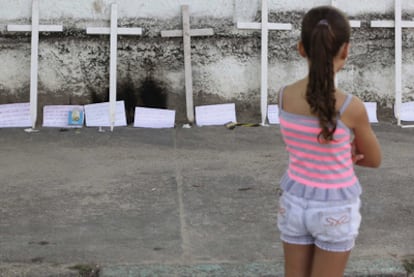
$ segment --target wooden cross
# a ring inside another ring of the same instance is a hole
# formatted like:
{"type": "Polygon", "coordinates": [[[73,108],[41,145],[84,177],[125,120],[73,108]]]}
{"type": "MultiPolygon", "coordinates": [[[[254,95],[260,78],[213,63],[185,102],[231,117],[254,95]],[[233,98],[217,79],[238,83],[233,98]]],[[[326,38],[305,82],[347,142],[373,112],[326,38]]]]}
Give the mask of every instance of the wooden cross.
{"type": "Polygon", "coordinates": [[[414,21],[402,21],[402,13],[401,0],[395,0],[395,20],[389,20],[371,21],[371,27],[376,28],[395,28],[395,108],[394,112],[398,121],[398,125],[402,127],[414,127],[414,125],[401,125],[401,116],[402,94],[402,28],[414,28],[414,21]]]}
{"type": "Polygon", "coordinates": [[[269,30],[292,30],[292,24],[280,23],[268,23],[268,0],[262,0],[262,5],[261,22],[256,22],[244,23],[238,22],[236,26],[240,29],[257,29],[261,30],[261,113],[262,125],[266,125],[265,124],[267,113],[268,89],[268,40],[269,30]]]}
{"type": "Polygon", "coordinates": [[[87,27],[87,34],[100,35],[110,35],[110,83],[109,92],[110,96],[109,98],[110,106],[109,110],[110,126],[112,132],[115,124],[116,115],[117,75],[117,45],[118,35],[142,35],[142,28],[122,28],[118,27],[118,8],[117,4],[111,4],[111,18],[110,27],[87,27]]]}
{"type": "Polygon", "coordinates": [[[183,30],[175,30],[161,31],[161,37],[183,37],[184,49],[184,57],[185,79],[186,103],[186,107],[187,119],[190,123],[194,122],[193,92],[192,83],[193,83],[192,78],[191,51],[191,36],[210,36],[214,35],[214,30],[210,28],[204,29],[191,29],[190,26],[189,5],[181,5],[182,15],[183,30]]]}
{"type": "Polygon", "coordinates": [[[37,101],[38,91],[38,58],[39,36],[39,32],[63,32],[63,25],[39,25],[39,0],[32,0],[32,25],[7,25],[7,30],[13,32],[31,32],[31,58],[30,81],[30,113],[32,128],[35,129],[36,122],[37,118],[37,101]]]}

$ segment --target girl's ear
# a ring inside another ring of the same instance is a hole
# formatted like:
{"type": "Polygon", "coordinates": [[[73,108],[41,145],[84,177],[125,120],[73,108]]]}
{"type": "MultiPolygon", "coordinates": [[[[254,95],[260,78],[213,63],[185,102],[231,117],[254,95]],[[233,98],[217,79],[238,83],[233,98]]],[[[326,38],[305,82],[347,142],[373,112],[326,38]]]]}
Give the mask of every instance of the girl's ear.
{"type": "Polygon", "coordinates": [[[344,60],[346,60],[348,58],[350,46],[350,43],[343,43],[345,44],[341,47],[340,54],[340,58],[344,60]]]}
{"type": "Polygon", "coordinates": [[[299,41],[297,46],[299,54],[303,57],[306,58],[307,56],[302,42],[300,41],[299,41]]]}

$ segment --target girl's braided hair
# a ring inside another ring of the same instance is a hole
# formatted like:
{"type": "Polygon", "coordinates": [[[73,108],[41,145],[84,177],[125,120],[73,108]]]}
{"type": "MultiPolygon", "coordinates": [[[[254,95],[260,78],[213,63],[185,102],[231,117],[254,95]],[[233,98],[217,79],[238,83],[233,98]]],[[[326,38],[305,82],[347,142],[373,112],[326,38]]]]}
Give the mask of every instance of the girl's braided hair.
{"type": "Polygon", "coordinates": [[[346,16],[339,10],[331,6],[322,6],[310,10],[303,19],[302,23],[301,40],[306,54],[310,64],[309,73],[309,81],[306,93],[306,99],[310,106],[312,113],[318,117],[321,131],[317,139],[329,142],[333,140],[333,136],[337,126],[337,121],[334,74],[335,76],[333,61],[343,44],[349,42],[351,30],[349,22],[346,16]]]}

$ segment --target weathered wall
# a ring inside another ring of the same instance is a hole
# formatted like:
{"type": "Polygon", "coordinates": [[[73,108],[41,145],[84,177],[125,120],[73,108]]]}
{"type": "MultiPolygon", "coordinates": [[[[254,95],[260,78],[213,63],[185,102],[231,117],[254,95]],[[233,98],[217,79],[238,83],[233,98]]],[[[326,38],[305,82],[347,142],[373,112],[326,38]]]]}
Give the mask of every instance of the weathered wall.
{"type": "MultiPolygon", "coordinates": [[[[192,38],[194,92],[195,104],[221,103],[235,101],[239,110],[238,117],[252,120],[259,116],[260,73],[260,33],[236,29],[236,21],[251,21],[260,19],[260,0],[194,0],[190,1],[168,0],[119,0],[119,26],[143,27],[145,33],[140,37],[120,37],[118,48],[118,80],[119,94],[132,91],[137,94],[142,93],[142,83],[150,77],[168,97],[168,107],[177,110],[179,120],[184,120],[184,76],[182,42],[179,38],[160,38],[160,31],[181,28],[180,4],[190,4],[192,28],[214,28],[216,34],[212,37],[192,38]]],[[[41,34],[39,53],[39,109],[45,104],[87,103],[105,98],[108,89],[109,37],[86,35],[85,26],[108,26],[110,4],[114,1],[104,0],[40,0],[40,13],[41,23],[64,24],[64,33],[41,34]]],[[[351,17],[362,21],[362,28],[353,29],[353,45],[348,65],[340,74],[339,83],[341,87],[368,100],[374,100],[385,106],[391,106],[394,95],[394,33],[392,29],[375,29],[369,27],[369,21],[384,18],[393,18],[393,0],[360,1],[352,0],[338,0],[337,5],[348,13],[351,17]]],[[[30,35],[6,32],[6,24],[30,23],[31,0],[0,0],[0,103],[27,101],[29,97],[30,35]]],[[[299,33],[299,23],[304,12],[312,6],[329,4],[331,0],[269,0],[270,22],[289,22],[294,24],[294,31],[272,31],[269,40],[269,92],[270,102],[275,102],[277,91],[281,86],[306,74],[306,64],[298,56],[295,49],[299,33]]],[[[404,30],[404,96],[409,99],[414,99],[414,30],[404,30]]],[[[404,18],[414,19],[414,1],[403,1],[404,18]]]]}

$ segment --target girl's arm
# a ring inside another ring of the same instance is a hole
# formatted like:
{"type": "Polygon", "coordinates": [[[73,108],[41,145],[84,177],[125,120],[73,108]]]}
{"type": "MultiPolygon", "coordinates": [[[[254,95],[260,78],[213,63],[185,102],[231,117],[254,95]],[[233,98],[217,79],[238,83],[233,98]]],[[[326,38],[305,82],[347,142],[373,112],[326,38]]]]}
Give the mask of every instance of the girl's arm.
{"type": "Polygon", "coordinates": [[[363,155],[363,159],[356,160],[356,164],[361,166],[370,167],[376,168],[380,166],[382,158],[380,146],[375,134],[372,129],[370,124],[365,106],[361,100],[357,97],[353,97],[353,99],[348,110],[347,116],[351,124],[354,131],[355,139],[354,137],[355,152],[356,154],[363,155]]]}

